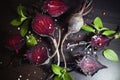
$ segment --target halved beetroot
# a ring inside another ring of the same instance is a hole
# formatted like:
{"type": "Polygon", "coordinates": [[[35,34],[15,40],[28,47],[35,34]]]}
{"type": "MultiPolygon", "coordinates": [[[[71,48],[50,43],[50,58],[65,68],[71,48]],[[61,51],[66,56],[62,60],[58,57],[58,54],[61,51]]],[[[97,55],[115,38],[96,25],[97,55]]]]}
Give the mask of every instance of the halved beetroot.
{"type": "Polygon", "coordinates": [[[30,60],[31,63],[38,64],[42,64],[48,57],[47,53],[48,54],[47,48],[42,44],[37,44],[39,45],[34,46],[29,50],[27,51],[25,55],[28,60],[30,60]]]}
{"type": "Polygon", "coordinates": [[[32,26],[33,32],[34,30],[37,34],[46,35],[51,35],[53,33],[54,29],[55,26],[53,21],[51,17],[47,15],[43,14],[37,14],[34,18],[32,22],[32,26]]]}
{"type": "Polygon", "coordinates": [[[46,1],[45,1],[43,5],[43,9],[49,13],[52,17],[57,17],[64,13],[68,8],[66,4],[61,0],[48,0],[46,1]]]}

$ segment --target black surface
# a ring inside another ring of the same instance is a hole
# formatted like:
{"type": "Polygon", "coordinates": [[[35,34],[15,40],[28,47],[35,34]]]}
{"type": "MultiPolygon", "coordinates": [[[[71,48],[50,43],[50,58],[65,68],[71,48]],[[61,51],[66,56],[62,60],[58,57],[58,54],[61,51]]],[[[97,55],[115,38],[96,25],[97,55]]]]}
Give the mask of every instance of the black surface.
{"type": "MultiPolygon", "coordinates": [[[[9,62],[11,53],[10,51],[4,48],[3,43],[7,34],[10,33],[18,33],[18,32],[17,28],[13,27],[9,24],[12,19],[17,16],[16,13],[16,7],[19,3],[21,1],[15,0],[6,0],[8,1],[4,1],[0,2],[0,80],[15,80],[19,79],[20,75],[22,75],[21,80],[28,80],[26,79],[33,80],[43,80],[45,79],[41,79],[41,75],[43,77],[44,76],[42,68],[38,68],[38,67],[32,65],[28,65],[28,64],[17,67],[7,68],[3,67],[9,62]]],[[[87,16],[88,22],[91,22],[96,16],[100,16],[102,19],[104,23],[104,25],[110,28],[114,29],[118,26],[116,25],[120,25],[120,10],[119,6],[120,2],[119,0],[94,0],[94,8],[91,14],[90,13],[88,18],[87,16]],[[107,13],[105,14],[107,15],[103,16],[103,12],[107,13]]],[[[108,67],[107,69],[103,69],[98,72],[92,77],[87,77],[79,73],[73,72],[71,72],[72,76],[73,76],[74,80],[120,80],[120,62],[114,63],[115,62],[111,62],[105,59],[101,56],[101,52],[98,52],[100,62],[108,67]]],[[[113,41],[112,41],[109,47],[110,48],[114,50],[115,50],[116,53],[118,53],[120,59],[120,49],[119,44],[120,46],[120,40],[115,40],[113,41]]],[[[79,4],[78,3],[72,0],[67,0],[68,2],[70,1],[75,4],[79,4]]],[[[18,64],[14,65],[17,66],[17,65],[18,64]]],[[[73,5],[72,3],[71,5],[73,5]]]]}

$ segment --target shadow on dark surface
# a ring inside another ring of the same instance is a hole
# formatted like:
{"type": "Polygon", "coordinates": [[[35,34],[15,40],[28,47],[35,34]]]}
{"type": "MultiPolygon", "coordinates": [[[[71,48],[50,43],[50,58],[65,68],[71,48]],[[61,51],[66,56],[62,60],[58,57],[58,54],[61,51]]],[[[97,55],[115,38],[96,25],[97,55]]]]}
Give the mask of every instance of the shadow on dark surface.
{"type": "MultiPolygon", "coordinates": [[[[47,74],[42,68],[34,66],[35,65],[26,64],[18,66],[19,64],[19,60],[20,59],[16,59],[15,63],[18,63],[18,64],[15,64],[14,67],[10,67],[6,68],[5,67],[9,62],[11,58],[11,53],[13,53],[4,47],[4,42],[6,38],[9,33],[18,33],[20,32],[16,29],[18,28],[13,27],[10,25],[10,21],[17,16],[16,9],[16,8],[20,1],[16,0],[8,0],[6,1],[2,1],[0,4],[0,24],[0,80],[44,80],[46,74],[47,74]]],[[[120,11],[119,5],[120,1],[118,0],[94,0],[94,8],[91,14],[88,15],[90,16],[85,17],[86,22],[90,22],[91,23],[96,16],[100,16],[101,17],[103,21],[105,26],[109,27],[112,29],[116,29],[117,25],[120,25],[120,15],[119,17],[120,11]],[[104,14],[106,15],[103,15],[104,14]]],[[[120,75],[119,77],[120,71],[120,62],[117,63],[111,62],[105,59],[101,56],[101,52],[98,52],[100,59],[99,57],[100,62],[109,67],[106,69],[101,70],[92,77],[87,77],[79,73],[75,72],[71,72],[72,76],[73,76],[74,80],[120,80],[120,75]]],[[[120,40],[115,40],[113,41],[112,41],[109,47],[110,48],[114,50],[115,50],[116,53],[118,53],[120,59],[120,49],[119,44],[120,46],[120,40]]],[[[76,2],[74,2],[75,3],[70,5],[79,4],[76,2]]],[[[73,2],[72,0],[67,0],[66,2],[72,1],[73,2]]]]}

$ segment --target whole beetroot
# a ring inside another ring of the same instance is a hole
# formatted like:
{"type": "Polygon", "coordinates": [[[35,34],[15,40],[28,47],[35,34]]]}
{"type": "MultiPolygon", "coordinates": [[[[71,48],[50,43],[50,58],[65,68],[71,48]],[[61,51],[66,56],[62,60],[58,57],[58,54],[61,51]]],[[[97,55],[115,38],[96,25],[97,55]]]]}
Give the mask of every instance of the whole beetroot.
{"type": "Polygon", "coordinates": [[[5,44],[7,48],[13,51],[16,51],[17,54],[20,48],[21,49],[25,42],[23,37],[18,34],[11,34],[9,35],[8,36],[6,40],[5,44]]]}

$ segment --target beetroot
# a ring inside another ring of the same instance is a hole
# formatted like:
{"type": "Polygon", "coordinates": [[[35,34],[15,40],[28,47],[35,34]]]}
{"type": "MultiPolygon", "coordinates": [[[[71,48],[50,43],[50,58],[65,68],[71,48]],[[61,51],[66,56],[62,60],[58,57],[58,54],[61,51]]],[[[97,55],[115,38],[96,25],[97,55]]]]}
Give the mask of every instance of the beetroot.
{"type": "Polygon", "coordinates": [[[32,22],[32,29],[38,34],[47,35],[51,35],[53,33],[54,29],[55,26],[53,21],[51,17],[47,15],[43,14],[37,14],[34,18],[32,22]]]}
{"type": "Polygon", "coordinates": [[[82,60],[78,60],[77,62],[77,66],[80,67],[84,74],[88,75],[92,75],[99,70],[103,68],[105,68],[107,67],[101,64],[101,63],[96,60],[96,58],[89,55],[85,55],[82,60]]]}
{"type": "Polygon", "coordinates": [[[111,39],[103,35],[94,35],[91,40],[91,46],[97,49],[102,49],[107,46],[108,46],[111,39]]]}
{"type": "Polygon", "coordinates": [[[67,9],[67,5],[61,0],[48,0],[46,1],[45,1],[43,5],[43,9],[49,13],[52,17],[57,17],[64,13],[67,9]]]}
{"type": "Polygon", "coordinates": [[[33,47],[29,50],[27,51],[25,55],[27,59],[31,60],[29,61],[35,64],[41,64],[48,58],[47,53],[48,53],[47,49],[44,45],[40,44],[37,45],[33,47]]]}
{"type": "Polygon", "coordinates": [[[25,41],[24,43],[24,38],[18,34],[11,34],[11,36],[10,34],[6,40],[6,47],[11,50],[13,51],[17,51],[15,52],[18,53],[18,50],[22,48],[21,47],[24,45],[25,41]]]}

